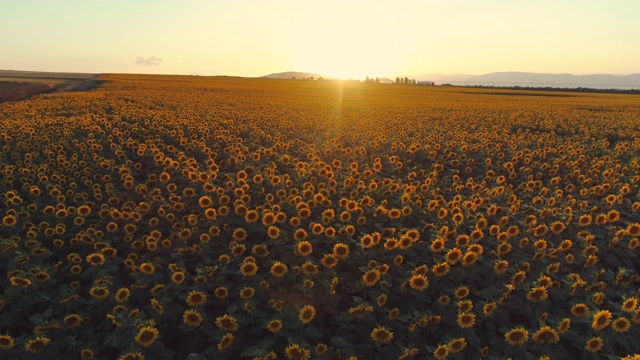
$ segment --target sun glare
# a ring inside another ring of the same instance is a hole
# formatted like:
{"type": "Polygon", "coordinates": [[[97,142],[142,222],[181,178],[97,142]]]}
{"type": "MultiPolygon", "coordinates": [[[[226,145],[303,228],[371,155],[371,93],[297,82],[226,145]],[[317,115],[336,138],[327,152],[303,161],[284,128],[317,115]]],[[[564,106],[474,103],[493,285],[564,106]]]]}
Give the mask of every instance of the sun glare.
{"type": "Polygon", "coordinates": [[[299,25],[301,30],[293,38],[295,44],[294,67],[328,76],[343,79],[363,79],[367,76],[372,77],[379,77],[393,75],[398,69],[398,65],[402,63],[402,53],[396,44],[397,40],[388,29],[393,26],[393,20],[383,17],[372,18],[363,16],[361,7],[357,5],[345,5],[338,14],[325,9],[317,9],[312,19],[301,20],[299,25]]]}

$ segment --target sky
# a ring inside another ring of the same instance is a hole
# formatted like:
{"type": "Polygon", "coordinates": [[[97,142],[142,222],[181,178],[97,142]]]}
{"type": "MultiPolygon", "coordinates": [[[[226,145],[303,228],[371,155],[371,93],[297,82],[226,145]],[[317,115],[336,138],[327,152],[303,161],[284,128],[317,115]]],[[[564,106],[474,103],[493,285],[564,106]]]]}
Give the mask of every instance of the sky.
{"type": "Polygon", "coordinates": [[[0,70],[19,70],[106,73],[140,73],[257,76],[286,71],[303,71],[341,78],[415,76],[421,74],[481,74],[503,71],[586,74],[640,74],[640,0],[421,0],[317,1],[295,0],[37,0],[0,0],[0,70]]]}

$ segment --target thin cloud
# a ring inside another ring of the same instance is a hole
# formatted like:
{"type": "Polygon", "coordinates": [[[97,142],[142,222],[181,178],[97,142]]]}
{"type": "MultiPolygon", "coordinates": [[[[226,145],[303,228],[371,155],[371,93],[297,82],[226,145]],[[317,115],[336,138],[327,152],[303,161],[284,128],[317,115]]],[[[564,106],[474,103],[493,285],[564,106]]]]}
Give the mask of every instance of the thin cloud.
{"type": "Polygon", "coordinates": [[[136,64],[142,66],[158,66],[162,64],[163,60],[164,59],[162,57],[150,56],[147,57],[137,57],[136,60],[136,64]]]}

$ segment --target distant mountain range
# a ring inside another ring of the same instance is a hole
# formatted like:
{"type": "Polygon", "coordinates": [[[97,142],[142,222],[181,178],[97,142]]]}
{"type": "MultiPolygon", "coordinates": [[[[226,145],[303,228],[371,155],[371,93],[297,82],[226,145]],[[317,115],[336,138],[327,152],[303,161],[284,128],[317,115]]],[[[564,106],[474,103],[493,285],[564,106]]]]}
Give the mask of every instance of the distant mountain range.
{"type": "Polygon", "coordinates": [[[472,84],[475,83],[496,83],[498,86],[502,84],[506,86],[517,85],[522,86],[543,87],[547,86],[556,87],[635,87],[640,88],[640,74],[622,75],[601,74],[583,75],[542,73],[514,72],[495,72],[482,75],[474,75],[456,74],[452,75],[440,74],[428,74],[416,76],[417,81],[452,82],[463,82],[472,84]]]}
{"type": "MultiPolygon", "coordinates": [[[[432,81],[438,84],[450,82],[455,83],[463,82],[468,85],[476,85],[517,86],[544,87],[580,87],[603,88],[640,88],[640,74],[622,75],[601,74],[583,75],[520,72],[495,72],[481,75],[463,74],[443,74],[439,73],[415,75],[408,77],[420,81],[432,81]]],[[[289,72],[276,73],[263,76],[263,78],[286,79],[303,79],[313,77],[317,79],[321,77],[328,80],[332,77],[312,73],[288,71],[289,72]]],[[[383,77],[379,79],[381,83],[393,83],[393,79],[383,77]]]]}
{"type": "Polygon", "coordinates": [[[331,77],[319,74],[304,72],[290,71],[285,72],[268,74],[260,78],[280,79],[307,79],[311,77],[315,79],[322,78],[326,79],[330,79],[331,77]]]}

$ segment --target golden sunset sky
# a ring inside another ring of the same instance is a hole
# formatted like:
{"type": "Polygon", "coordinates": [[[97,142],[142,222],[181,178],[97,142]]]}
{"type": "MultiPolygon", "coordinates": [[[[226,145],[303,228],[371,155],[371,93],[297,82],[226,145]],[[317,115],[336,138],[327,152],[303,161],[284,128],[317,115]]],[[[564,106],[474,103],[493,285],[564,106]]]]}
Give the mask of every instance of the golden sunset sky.
{"type": "Polygon", "coordinates": [[[502,0],[394,1],[307,1],[253,0],[231,1],[191,0],[118,0],[102,1],[40,0],[0,0],[0,69],[75,72],[102,72],[256,76],[291,70],[310,72],[342,78],[391,77],[432,73],[454,73],[477,74],[500,71],[516,71],[585,74],[603,73],[620,74],[640,73],[640,0],[549,0],[527,1],[502,0]]]}

